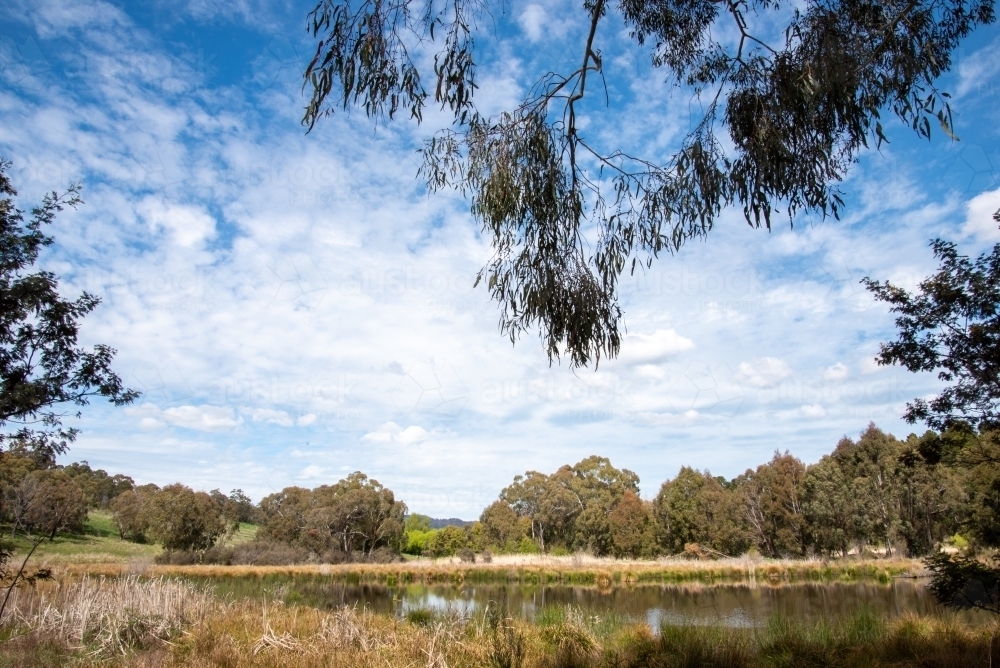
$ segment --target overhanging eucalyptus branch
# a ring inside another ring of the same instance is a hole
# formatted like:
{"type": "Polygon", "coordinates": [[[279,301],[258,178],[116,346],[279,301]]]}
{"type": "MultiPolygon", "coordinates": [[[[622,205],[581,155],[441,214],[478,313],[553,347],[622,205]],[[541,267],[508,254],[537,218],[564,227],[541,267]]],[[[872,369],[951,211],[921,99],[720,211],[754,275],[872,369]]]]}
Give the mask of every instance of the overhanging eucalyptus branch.
{"type": "Polygon", "coordinates": [[[972,29],[994,21],[993,0],[810,0],[789,19],[781,44],[761,39],[782,4],[776,0],[596,0],[584,0],[581,9],[587,19],[580,67],[568,74],[551,71],[538,79],[518,106],[487,119],[475,108],[475,20],[490,7],[467,0],[322,0],[311,13],[309,28],[319,46],[304,75],[310,98],[303,121],[308,130],[337,108],[363,107],[368,116],[387,123],[402,109],[419,122],[429,97],[413,49],[434,47],[434,103],[451,112],[454,124],[426,141],[421,172],[432,191],[452,186],[470,198],[472,212],[492,241],[493,255],[478,276],[501,307],[500,330],[514,341],[526,330],[537,327],[550,362],[567,355],[575,367],[617,355],[621,342],[617,284],[620,274],[709,233],[722,209],[736,203],[751,226],[771,228],[772,213],[783,212],[791,222],[801,210],[837,216],[844,203],[838,185],[868,143],[888,141],[880,117],[887,109],[920,135],[929,138],[932,120],[953,138],[947,95],[935,87],[936,78],[949,69],[954,48],[972,29]],[[587,99],[588,73],[606,74],[598,38],[600,20],[617,9],[638,46],[651,45],[651,64],[707,100],[704,116],[669,157],[632,155],[619,146],[603,146],[583,136],[578,120],[587,99]],[[722,21],[735,22],[739,36],[730,42],[719,39],[722,21]]]}

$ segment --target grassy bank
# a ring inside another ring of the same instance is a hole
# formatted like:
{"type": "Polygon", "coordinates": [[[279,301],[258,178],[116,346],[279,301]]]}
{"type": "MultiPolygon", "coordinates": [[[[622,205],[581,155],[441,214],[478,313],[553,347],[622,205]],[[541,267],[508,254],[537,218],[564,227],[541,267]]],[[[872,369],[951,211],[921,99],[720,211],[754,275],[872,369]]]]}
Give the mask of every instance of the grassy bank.
{"type": "Polygon", "coordinates": [[[0,629],[0,668],[78,665],[192,667],[381,667],[427,666],[431,668],[501,666],[512,668],[619,668],[701,666],[760,668],[802,666],[931,667],[988,666],[1000,657],[999,626],[965,626],[953,618],[902,617],[891,621],[866,612],[808,625],[779,617],[756,629],[665,625],[656,632],[630,619],[588,617],[575,607],[547,608],[532,625],[501,614],[470,617],[454,613],[441,615],[414,609],[403,619],[345,608],[329,613],[308,608],[270,604],[265,606],[245,600],[225,602],[176,581],[131,579],[112,582],[86,578],[71,586],[46,585],[18,592],[14,613],[0,629]]]}
{"type": "MultiPolygon", "coordinates": [[[[149,562],[163,550],[160,546],[149,543],[137,543],[121,539],[115,526],[110,511],[90,510],[81,534],[57,534],[53,540],[46,539],[41,542],[32,557],[33,563],[54,566],[69,564],[80,565],[91,564],[99,571],[104,564],[125,566],[130,562],[149,562]]],[[[236,544],[252,540],[256,532],[255,525],[243,524],[236,533],[226,538],[226,544],[236,544]]],[[[8,533],[3,542],[14,545],[15,553],[26,554],[34,542],[20,534],[11,539],[8,533]]]]}
{"type": "MultiPolygon", "coordinates": [[[[735,583],[779,584],[813,582],[844,582],[866,580],[887,583],[896,577],[911,577],[921,572],[922,564],[915,560],[824,561],[794,560],[729,559],[702,562],[681,560],[646,562],[596,560],[592,563],[575,564],[570,558],[564,561],[520,559],[518,563],[465,564],[460,562],[428,561],[387,564],[356,564],[334,565],[312,564],[282,566],[144,565],[142,573],[155,576],[162,575],[204,578],[223,578],[320,576],[348,584],[383,584],[391,586],[414,583],[554,585],[577,585],[603,587],[631,586],[643,584],[676,584],[691,583],[712,584],[735,583]]],[[[119,575],[129,572],[129,563],[65,562],[61,569],[70,574],[119,575]]]]}

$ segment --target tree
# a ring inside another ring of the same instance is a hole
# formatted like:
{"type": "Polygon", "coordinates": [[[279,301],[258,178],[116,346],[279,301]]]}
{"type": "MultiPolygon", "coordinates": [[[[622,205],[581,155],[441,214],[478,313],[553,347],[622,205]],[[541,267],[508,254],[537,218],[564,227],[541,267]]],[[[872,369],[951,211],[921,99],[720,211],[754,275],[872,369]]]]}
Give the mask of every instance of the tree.
{"type": "Polygon", "coordinates": [[[868,533],[860,530],[856,523],[865,516],[859,511],[859,500],[853,491],[853,480],[848,478],[838,459],[831,455],[824,455],[818,463],[808,467],[804,481],[804,513],[813,546],[823,554],[831,555],[838,552],[843,558],[847,556],[852,545],[859,542],[859,537],[868,533]]]}
{"type": "Polygon", "coordinates": [[[132,490],[126,491],[112,499],[109,505],[113,515],[113,520],[122,540],[130,540],[136,542],[144,542],[149,528],[149,517],[146,511],[146,503],[151,495],[159,491],[158,486],[151,484],[138,487],[132,490]]]}
{"type": "Polygon", "coordinates": [[[956,469],[926,455],[928,442],[938,440],[938,435],[933,432],[926,432],[922,438],[912,434],[905,443],[898,457],[897,476],[900,523],[899,532],[904,539],[908,556],[917,557],[932,553],[942,542],[944,538],[951,536],[961,528],[963,509],[963,482],[967,483],[956,469]]]}
{"type": "Polygon", "coordinates": [[[465,529],[452,525],[444,527],[433,534],[427,544],[427,551],[431,556],[436,557],[454,556],[460,550],[468,548],[471,544],[469,534],[465,529]]]}
{"type": "Polygon", "coordinates": [[[777,2],[724,3],[713,0],[586,0],[579,11],[588,28],[581,36],[576,70],[543,74],[519,105],[488,118],[476,108],[476,20],[492,9],[488,3],[421,0],[320,0],[309,15],[308,27],[318,46],[304,73],[309,98],[302,123],[309,129],[338,108],[362,107],[370,118],[387,122],[403,111],[419,122],[433,87],[433,103],[450,113],[453,124],[425,143],[422,172],[431,190],[453,186],[471,197],[472,212],[492,241],[494,256],[478,275],[501,308],[500,330],[513,340],[536,325],[550,361],[566,354],[575,367],[617,354],[621,342],[617,284],[620,273],[708,234],[723,207],[739,204],[750,226],[770,228],[772,212],[838,214],[842,204],[838,185],[863,148],[886,141],[880,115],[887,109],[921,135],[929,138],[932,120],[951,136],[951,116],[946,94],[936,89],[935,80],[950,68],[953,49],[976,27],[994,21],[993,0],[889,0],[810,0],[791,14],[777,2]],[[605,72],[599,30],[615,10],[639,48],[649,44],[653,66],[700,99],[704,114],[670,157],[636,156],[585,131],[578,118],[596,109],[587,106],[605,72]],[[419,40],[437,45],[431,84],[416,51],[419,40]],[[769,34],[782,35],[772,45],[764,40],[769,34]]]}
{"type": "Polygon", "coordinates": [[[337,547],[349,555],[356,550],[367,556],[378,547],[387,547],[397,552],[401,549],[404,530],[405,504],[396,501],[392,491],[384,487],[358,470],[334,485],[325,485],[313,490],[313,509],[306,517],[307,525],[318,528],[328,536],[335,538],[337,547]]]}
{"type": "MultiPolygon", "coordinates": [[[[866,278],[862,281],[876,299],[891,304],[891,312],[897,313],[898,339],[881,345],[876,361],[882,365],[900,364],[912,372],[937,372],[940,380],[952,384],[930,401],[919,398],[908,404],[904,417],[910,423],[921,421],[936,430],[944,430],[959,422],[986,429],[1000,429],[1000,244],[994,245],[992,252],[980,255],[975,262],[959,254],[955,244],[938,239],[931,243],[935,257],[942,263],[938,272],[920,283],[916,295],[891,284],[866,278]]],[[[1000,222],[1000,210],[993,217],[1000,222]]]]}
{"type": "Polygon", "coordinates": [[[17,425],[15,432],[0,432],[0,448],[25,447],[51,457],[64,452],[77,433],[76,428],[62,429],[64,414],[59,407],[69,404],[84,406],[94,397],[104,397],[119,406],[131,403],[139,394],[126,388],[110,367],[115,350],[105,345],[96,345],[91,352],[77,347],[79,320],[95,309],[101,300],[86,292],[73,301],[63,299],[58,292],[58,280],[53,273],[42,270],[31,271],[43,248],[54,242],[43,230],[65,206],[75,207],[81,203],[79,186],[72,186],[63,194],[49,193],[27,221],[12,200],[17,194],[6,173],[11,163],[0,159],[0,428],[17,425]]]}
{"type": "Polygon", "coordinates": [[[293,544],[298,542],[305,527],[306,515],[311,507],[312,491],[299,487],[287,487],[279,492],[264,497],[260,503],[260,507],[262,522],[257,534],[258,538],[293,544]]]}
{"type": "Polygon", "coordinates": [[[392,491],[360,472],[355,472],[332,485],[323,485],[313,490],[296,487],[290,487],[262,499],[260,506],[262,524],[258,531],[258,539],[277,541],[304,547],[318,555],[332,549],[347,555],[358,552],[367,557],[378,548],[386,548],[398,553],[404,546],[404,520],[407,505],[396,500],[392,491]]]}
{"type": "Polygon", "coordinates": [[[660,527],[662,546],[669,553],[677,554],[683,551],[688,544],[696,543],[722,554],[733,556],[741,553],[749,547],[748,533],[745,524],[745,513],[741,498],[731,489],[727,489],[718,478],[712,477],[709,472],[700,472],[688,467],[682,467],[675,479],[664,482],[653,504],[654,515],[660,527]]]}
{"type": "Polygon", "coordinates": [[[485,508],[480,516],[480,523],[486,544],[504,550],[512,551],[525,535],[517,514],[507,503],[497,500],[485,508]]]}
{"type": "Polygon", "coordinates": [[[759,549],[768,556],[775,557],[792,555],[801,556],[805,553],[806,542],[802,498],[802,490],[806,469],[802,462],[788,453],[782,454],[776,451],[772,460],[753,471],[748,470],[737,482],[745,507],[746,516],[750,532],[759,549]]]}
{"type": "Polygon", "coordinates": [[[148,524],[148,534],[168,550],[205,550],[213,546],[216,541],[226,530],[225,522],[216,503],[208,493],[195,491],[188,487],[178,483],[167,486],[149,496],[144,505],[144,515],[148,524]]]}
{"type": "Polygon", "coordinates": [[[30,473],[21,485],[32,487],[31,500],[26,508],[23,519],[26,526],[31,532],[46,536],[52,541],[58,532],[65,531],[73,533],[80,533],[87,517],[88,507],[87,500],[82,490],[71,477],[58,470],[43,470],[30,473]]]}
{"type": "Polygon", "coordinates": [[[611,537],[611,551],[614,556],[620,558],[639,558],[648,547],[648,531],[650,520],[647,508],[637,494],[629,489],[608,515],[611,537]]]}
{"type": "Polygon", "coordinates": [[[135,485],[133,479],[120,473],[112,476],[102,469],[92,470],[87,461],[71,463],[61,469],[76,482],[83,491],[91,508],[107,507],[111,500],[125,491],[133,489],[135,485]]]}
{"type": "MultiPolygon", "coordinates": [[[[900,364],[911,371],[938,371],[938,379],[951,384],[930,401],[919,398],[908,404],[904,417],[910,422],[922,421],[932,428],[951,433],[952,438],[933,441],[924,450],[935,458],[949,450],[948,441],[964,440],[969,447],[959,446],[960,462],[969,470],[973,499],[970,525],[982,546],[1000,548],[1000,532],[995,529],[1000,512],[1000,452],[996,434],[1000,427],[1000,243],[973,261],[959,254],[954,243],[936,239],[931,244],[935,257],[942,263],[937,273],[921,282],[915,295],[893,285],[866,278],[863,282],[878,300],[888,302],[897,316],[898,340],[880,345],[879,364],[900,364]]],[[[1000,569],[994,564],[983,564],[970,555],[961,558],[939,553],[926,560],[932,572],[931,589],[942,604],[961,607],[965,604],[953,594],[980,587],[988,594],[1000,579],[1000,569]]],[[[1000,223],[1000,210],[992,218],[1000,223]]],[[[995,604],[989,610],[1000,613],[995,604]]]]}
{"type": "Polygon", "coordinates": [[[241,523],[256,524],[259,518],[258,509],[253,503],[249,496],[244,493],[242,489],[233,489],[228,498],[236,520],[241,523]]]}
{"type": "Polygon", "coordinates": [[[415,531],[427,532],[432,530],[431,522],[432,518],[428,516],[414,513],[406,516],[404,524],[404,530],[408,532],[415,531]]]}

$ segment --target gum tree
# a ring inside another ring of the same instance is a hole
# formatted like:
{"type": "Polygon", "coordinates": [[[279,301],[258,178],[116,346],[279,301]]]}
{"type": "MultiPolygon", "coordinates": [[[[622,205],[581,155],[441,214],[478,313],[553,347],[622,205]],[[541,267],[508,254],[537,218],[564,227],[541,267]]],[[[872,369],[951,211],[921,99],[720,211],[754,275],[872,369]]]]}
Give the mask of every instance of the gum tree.
{"type": "Polygon", "coordinates": [[[792,218],[802,210],[837,216],[843,204],[838,184],[865,148],[887,141],[881,117],[891,114],[925,138],[935,123],[952,136],[948,97],[934,83],[951,65],[952,51],[974,28],[994,21],[993,0],[809,0],[795,5],[768,0],[585,0],[574,10],[585,26],[568,69],[553,63],[515,106],[488,117],[476,106],[477,72],[483,56],[477,26],[504,10],[483,0],[321,0],[309,14],[307,29],[316,40],[316,52],[303,74],[308,101],[302,123],[309,130],[336,110],[357,107],[380,123],[405,115],[420,121],[428,104],[442,108],[452,124],[425,142],[422,172],[432,192],[453,186],[471,199],[471,211],[492,242],[493,256],[478,275],[500,307],[500,330],[513,341],[536,325],[550,362],[565,354],[575,368],[618,354],[621,340],[617,285],[620,274],[709,233],[724,207],[739,206],[750,226],[770,228],[775,213],[792,218]],[[634,49],[642,50],[664,77],[678,84],[678,99],[697,98],[705,112],[671,154],[634,155],[585,128],[579,119],[606,99],[606,75],[604,45],[619,49],[615,21],[625,23],[634,49]],[[421,56],[434,51],[432,73],[421,56]]]}
{"type": "MultiPolygon", "coordinates": [[[[896,315],[897,339],[881,345],[877,361],[884,365],[898,364],[914,372],[934,372],[947,385],[933,399],[918,398],[908,404],[904,418],[910,423],[921,421],[944,432],[942,438],[929,440],[923,456],[935,459],[957,446],[956,460],[968,468],[973,503],[966,527],[981,548],[1000,549],[1000,461],[1000,243],[974,260],[959,253],[955,244],[937,238],[931,244],[935,256],[940,262],[940,270],[920,283],[914,294],[892,284],[865,278],[864,283],[877,300],[887,302],[896,315]]],[[[948,606],[981,608],[1000,615],[1000,565],[994,556],[991,563],[984,563],[974,554],[955,556],[941,552],[926,561],[933,574],[930,587],[940,602],[948,606]]],[[[1000,223],[1000,210],[992,218],[1000,223]]]]}

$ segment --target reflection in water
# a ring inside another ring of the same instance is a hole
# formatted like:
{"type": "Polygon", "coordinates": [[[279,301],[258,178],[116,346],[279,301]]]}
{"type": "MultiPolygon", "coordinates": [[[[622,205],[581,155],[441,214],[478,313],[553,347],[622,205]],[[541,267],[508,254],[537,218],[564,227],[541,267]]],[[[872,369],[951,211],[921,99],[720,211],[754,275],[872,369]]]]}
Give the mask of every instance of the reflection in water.
{"type": "MultiPolygon", "coordinates": [[[[900,580],[888,585],[872,583],[805,584],[781,586],[719,585],[640,586],[602,590],[589,587],[508,585],[508,603],[512,611],[529,620],[545,607],[572,605],[588,616],[614,616],[647,621],[654,629],[663,624],[704,624],[746,627],[760,625],[775,614],[805,622],[853,613],[865,609],[891,617],[909,613],[928,615],[940,614],[942,610],[923,586],[913,581],[900,580]]],[[[501,587],[497,585],[410,585],[393,587],[378,585],[353,585],[337,583],[325,578],[290,580],[286,585],[293,600],[321,608],[348,606],[366,607],[377,612],[403,615],[414,608],[470,615],[482,612],[490,600],[498,597],[501,587]]]]}

